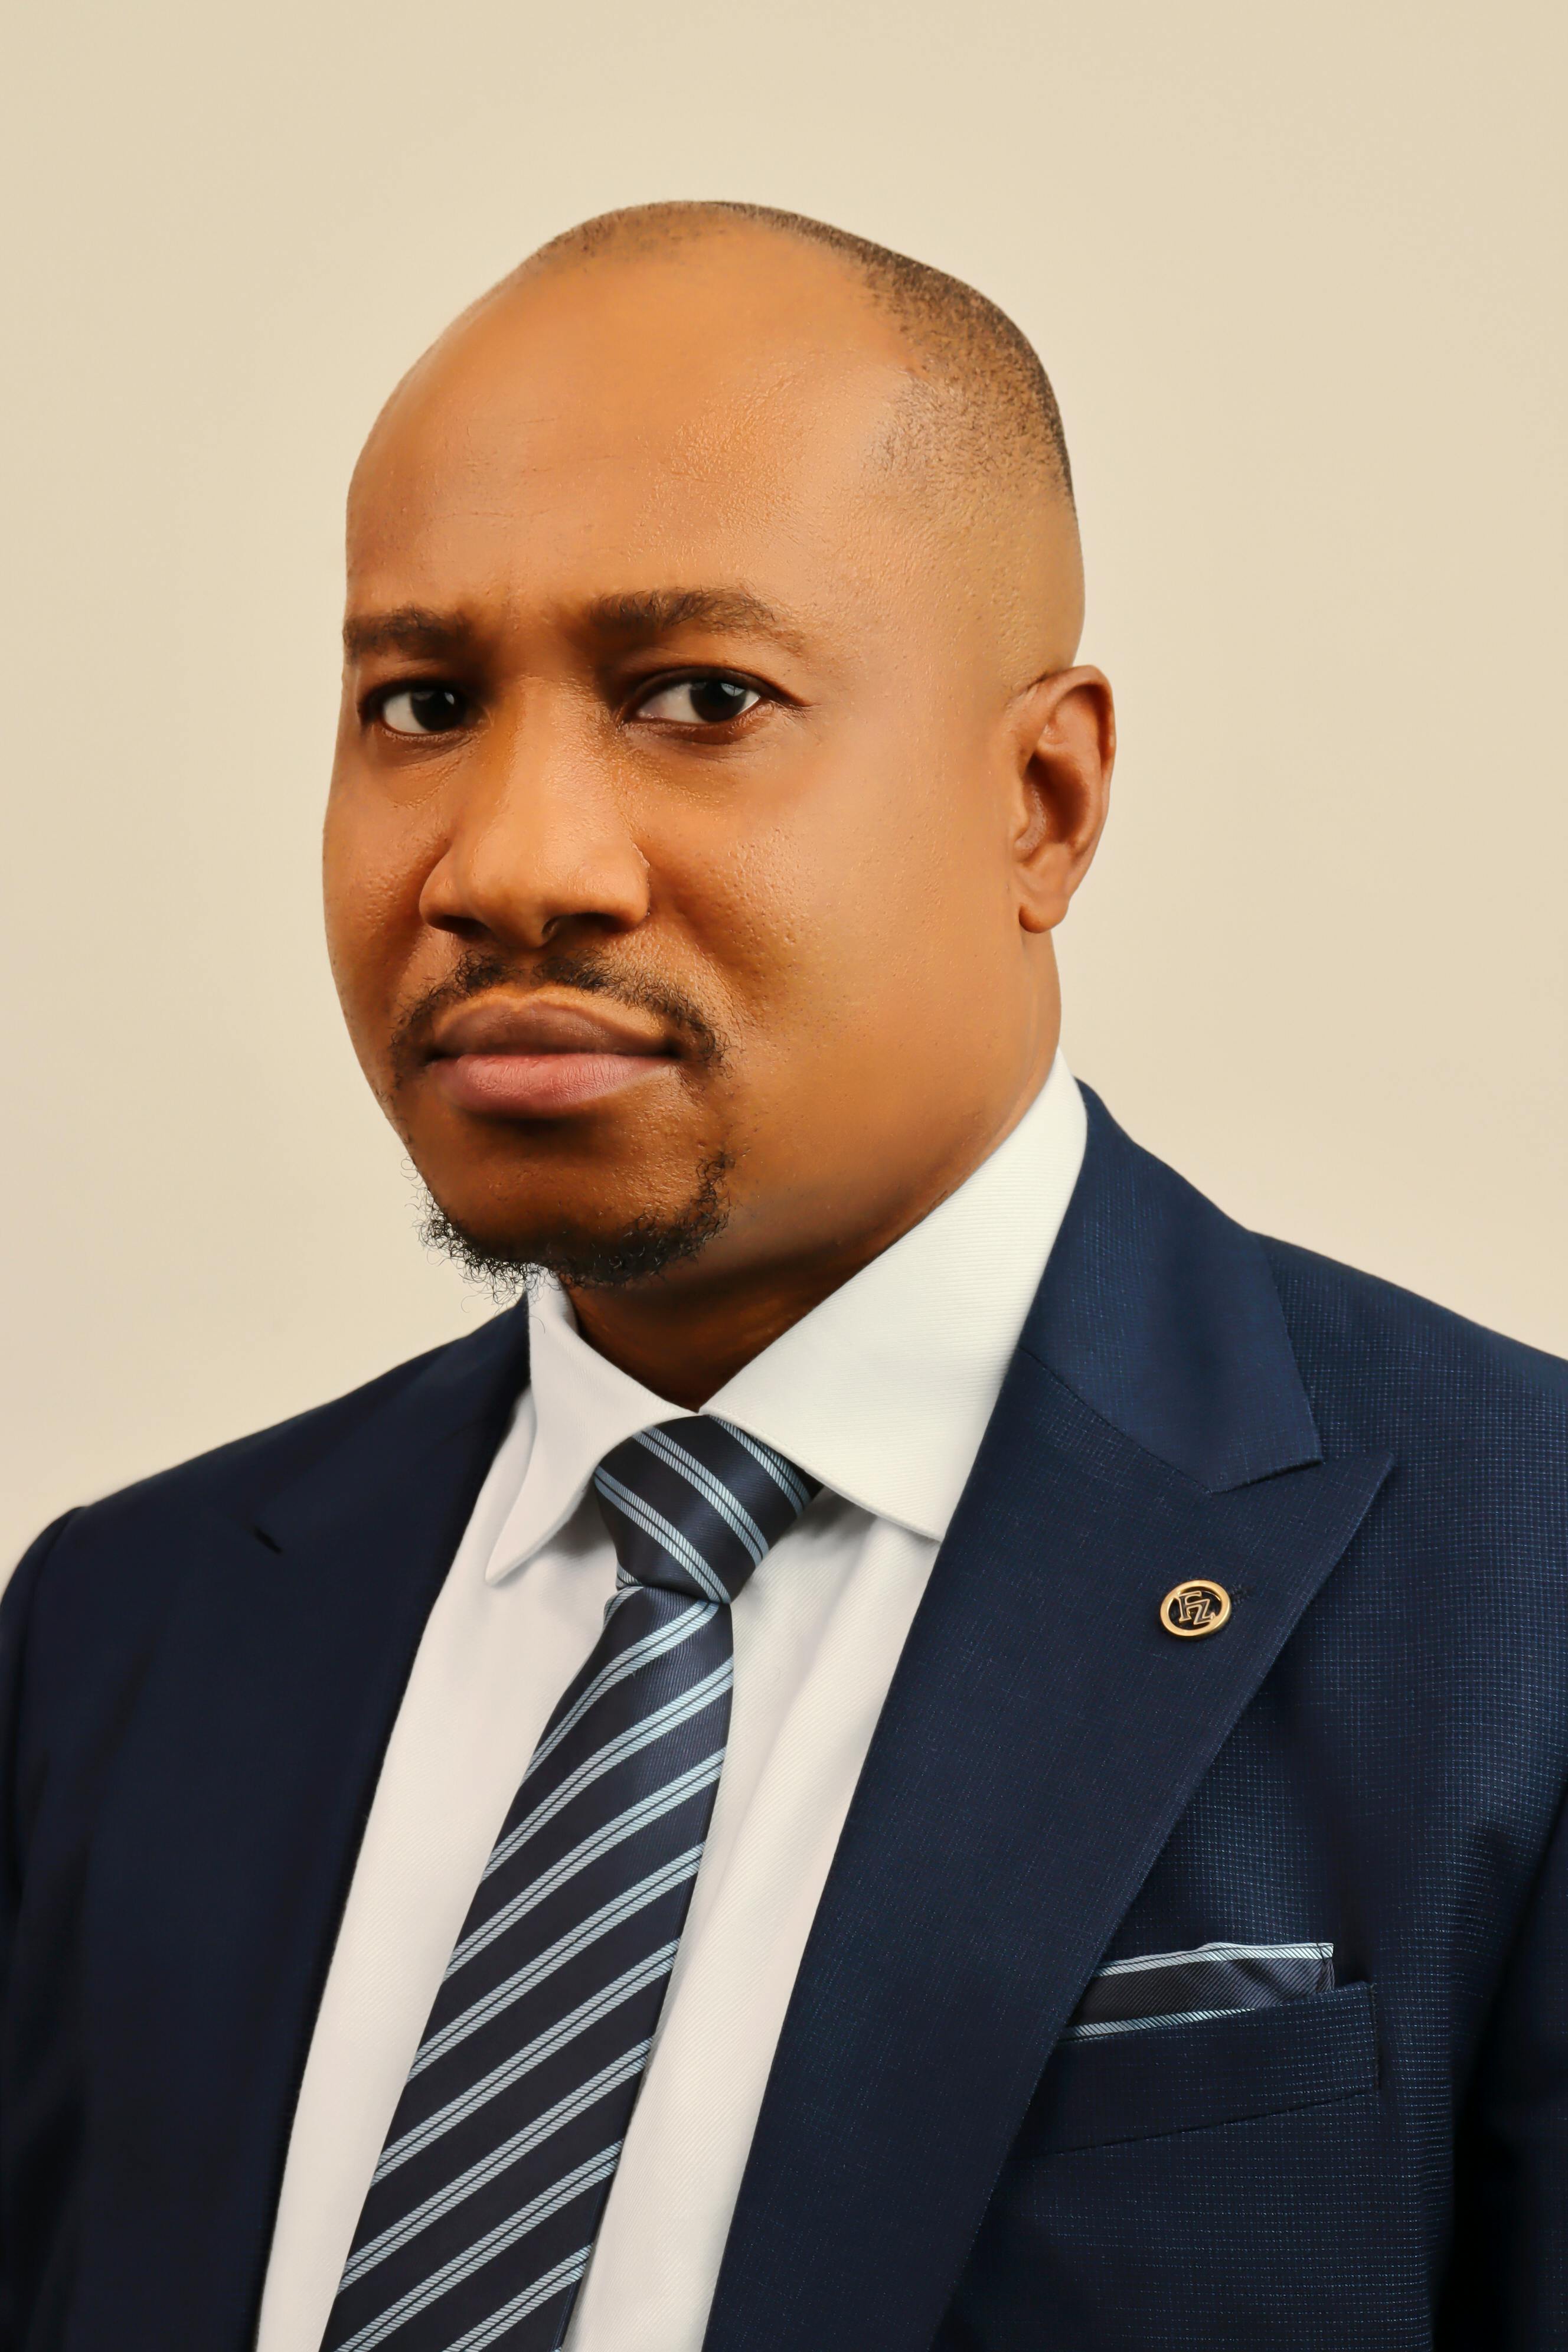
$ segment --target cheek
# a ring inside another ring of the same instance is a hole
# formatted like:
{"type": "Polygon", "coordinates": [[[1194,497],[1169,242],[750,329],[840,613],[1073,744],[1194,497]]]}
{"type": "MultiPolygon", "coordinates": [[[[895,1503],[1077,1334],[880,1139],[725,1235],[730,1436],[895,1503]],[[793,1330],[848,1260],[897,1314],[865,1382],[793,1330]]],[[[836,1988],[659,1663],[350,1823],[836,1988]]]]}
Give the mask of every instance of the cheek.
{"type": "Polygon", "coordinates": [[[816,781],[779,823],[718,845],[710,834],[683,841],[669,860],[673,911],[726,990],[731,1031],[753,1071],[769,1070],[769,1083],[809,1082],[826,1066],[908,1037],[912,1026],[954,1014],[953,993],[977,982],[993,965],[1009,919],[1003,865],[974,794],[963,810],[948,768],[923,761],[880,762],[867,756],[816,781]]]}
{"type": "Polygon", "coordinates": [[[323,890],[329,957],[341,1000],[362,1055],[372,1040],[362,1034],[365,1025],[379,1023],[395,998],[401,975],[416,949],[421,930],[418,908],[424,878],[439,849],[431,825],[415,821],[407,809],[392,809],[340,770],[334,776],[323,832],[323,890]]]}
{"type": "Polygon", "coordinates": [[[787,1055],[802,1028],[813,1026],[838,985],[852,931],[849,919],[855,887],[811,828],[793,821],[721,844],[710,834],[687,843],[665,868],[674,921],[687,934],[722,996],[723,1019],[732,1043],[744,1045],[748,1062],[787,1055]]]}

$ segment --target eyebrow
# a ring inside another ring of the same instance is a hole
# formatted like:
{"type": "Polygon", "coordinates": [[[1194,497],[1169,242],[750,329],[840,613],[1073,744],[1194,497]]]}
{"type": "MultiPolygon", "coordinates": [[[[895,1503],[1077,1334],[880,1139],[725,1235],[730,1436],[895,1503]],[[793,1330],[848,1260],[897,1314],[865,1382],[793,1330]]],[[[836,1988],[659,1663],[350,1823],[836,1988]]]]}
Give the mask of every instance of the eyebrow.
{"type": "Polygon", "coordinates": [[[805,632],[788,614],[746,590],[728,587],[691,587],[630,592],[595,599],[585,614],[589,628],[605,636],[643,642],[676,634],[681,629],[705,627],[716,632],[769,635],[794,650],[805,651],[805,632]]]}
{"type": "MultiPolygon", "coordinates": [[[[624,592],[597,598],[589,603],[582,618],[589,634],[625,644],[653,642],[689,628],[704,628],[721,633],[770,636],[793,651],[805,652],[805,632],[787,614],[743,588],[696,587],[624,592]]],[[[390,652],[426,656],[451,655],[472,646],[475,624],[466,614],[409,605],[388,611],[351,615],[342,627],[347,659],[355,662],[390,652]]]]}
{"type": "Polygon", "coordinates": [[[410,605],[385,612],[349,616],[342,630],[344,651],[349,660],[360,660],[388,651],[426,656],[450,653],[466,646],[472,639],[471,625],[463,616],[410,605]]]}

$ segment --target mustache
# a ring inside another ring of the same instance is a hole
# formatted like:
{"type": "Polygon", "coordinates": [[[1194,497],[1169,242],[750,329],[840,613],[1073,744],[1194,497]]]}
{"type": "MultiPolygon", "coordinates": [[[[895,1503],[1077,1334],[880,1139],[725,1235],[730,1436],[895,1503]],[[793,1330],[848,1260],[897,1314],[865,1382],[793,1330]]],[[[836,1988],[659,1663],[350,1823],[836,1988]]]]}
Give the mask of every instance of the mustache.
{"type": "Polygon", "coordinates": [[[547,955],[522,965],[493,950],[466,950],[450,975],[425,992],[398,1016],[391,1039],[390,1058],[395,1093],[406,1085],[425,1065],[435,1024],[452,1008],[503,986],[523,993],[548,986],[564,987],[602,997],[662,1019],[679,1034],[685,1056],[701,1069],[714,1069],[723,1061],[726,1048],[721,1035],[689,993],[669,982],[618,968],[609,958],[589,951],[547,955]]]}

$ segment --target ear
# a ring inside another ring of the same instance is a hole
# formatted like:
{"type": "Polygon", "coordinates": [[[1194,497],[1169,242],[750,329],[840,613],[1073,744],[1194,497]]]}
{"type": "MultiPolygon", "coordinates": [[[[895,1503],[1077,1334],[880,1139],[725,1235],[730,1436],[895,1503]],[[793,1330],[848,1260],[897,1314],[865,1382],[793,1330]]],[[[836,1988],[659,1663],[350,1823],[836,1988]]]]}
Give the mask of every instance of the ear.
{"type": "Polygon", "coordinates": [[[1011,845],[1020,926],[1027,932],[1047,933],[1061,922],[1095,853],[1106,818],[1116,744],[1114,709],[1109,680],[1091,667],[1075,667],[1039,678],[1018,698],[1013,710],[1014,828],[1011,845]]]}

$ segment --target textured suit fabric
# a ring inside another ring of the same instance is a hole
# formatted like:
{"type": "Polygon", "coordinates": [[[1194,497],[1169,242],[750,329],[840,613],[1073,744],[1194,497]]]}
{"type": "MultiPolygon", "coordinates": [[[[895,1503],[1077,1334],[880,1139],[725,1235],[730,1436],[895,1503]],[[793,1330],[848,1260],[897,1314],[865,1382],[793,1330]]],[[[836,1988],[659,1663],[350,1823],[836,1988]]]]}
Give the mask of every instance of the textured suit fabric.
{"type": "Polygon", "coordinates": [[[1237,1939],[1332,1938],[1343,1990],[1317,2004],[1137,2038],[1142,2046],[1062,2045],[997,2189],[941,2343],[944,2352],[1183,2347],[1504,2347],[1568,2345],[1568,1856],[1560,1825],[1568,1747],[1568,1384],[1563,1367],[1302,1252],[1269,1244],[1268,1254],[1325,1447],[1382,1440],[1396,1461],[1378,1504],[1202,1782],[1105,1957],[1183,1948],[1223,1923],[1237,1939]],[[1327,2036],[1310,2086],[1290,2073],[1308,2032],[1327,2036]],[[1038,2328],[1041,2291],[1079,2317],[1038,2328]]]}
{"type": "MultiPolygon", "coordinates": [[[[1547,2350],[1568,2330],[1568,1373],[1558,1364],[1347,1269],[1242,1233],[1091,1108],[1089,1154],[1039,1297],[899,1668],[820,1907],[759,2121],[706,2338],[707,2352],[1258,2352],[1547,2350]],[[1090,2042],[1060,2037],[1098,1965],[1215,1941],[1334,1944],[1336,1990],[1254,2012],[1090,2042]],[[1212,1641],[1173,1643],[1157,1624],[1163,1591],[1199,1572],[1226,1583],[1236,1612],[1212,1641]]],[[[293,2096],[357,1835],[418,1632],[525,1370],[517,1318],[508,1318],[331,1407],[75,1514],[36,1545],[4,1601],[4,2013],[0,2022],[0,2258],[13,2352],[243,2352],[254,2321],[293,2096]]]]}

